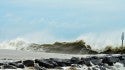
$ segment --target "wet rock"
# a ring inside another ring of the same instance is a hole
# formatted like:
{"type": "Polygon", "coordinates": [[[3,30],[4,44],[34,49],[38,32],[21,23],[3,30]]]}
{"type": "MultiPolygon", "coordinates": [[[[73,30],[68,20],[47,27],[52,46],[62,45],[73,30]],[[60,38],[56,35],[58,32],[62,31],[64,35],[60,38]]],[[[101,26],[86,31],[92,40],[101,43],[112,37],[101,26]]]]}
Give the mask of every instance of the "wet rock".
{"type": "Polygon", "coordinates": [[[85,64],[87,66],[92,66],[90,62],[91,59],[89,58],[82,58],[81,61],[81,63],[85,64]]]}
{"type": "Polygon", "coordinates": [[[34,65],[35,70],[48,70],[44,67],[38,66],[40,65],[36,63],[35,62],[35,67],[34,65]]]}
{"type": "Polygon", "coordinates": [[[93,59],[95,60],[91,60],[92,64],[97,65],[102,65],[102,63],[101,59],[93,59]]]}
{"type": "Polygon", "coordinates": [[[98,65],[102,65],[102,60],[99,58],[95,56],[91,57],[91,60],[89,60],[93,63],[91,64],[98,65]]]}
{"type": "Polygon", "coordinates": [[[26,60],[22,62],[24,63],[23,64],[27,67],[34,67],[34,61],[32,60],[26,60]]]}
{"type": "Polygon", "coordinates": [[[92,70],[100,70],[98,68],[94,67],[93,66],[92,70]]]}
{"type": "Polygon", "coordinates": [[[0,68],[5,69],[16,69],[17,67],[11,65],[5,64],[0,68]]]}
{"type": "Polygon", "coordinates": [[[101,70],[105,70],[107,69],[102,66],[99,66],[99,69],[101,70]]]}
{"type": "Polygon", "coordinates": [[[4,65],[2,64],[4,63],[0,63],[0,66],[4,65]]]}
{"type": "Polygon", "coordinates": [[[61,67],[66,65],[64,63],[63,65],[63,60],[61,59],[55,58],[51,58],[49,59],[53,61],[57,64],[58,68],[60,66],[61,67]]]}
{"type": "Polygon", "coordinates": [[[23,70],[24,66],[22,63],[19,63],[18,66],[18,68],[22,68],[23,70]]]}
{"type": "Polygon", "coordinates": [[[125,66],[125,57],[121,55],[121,56],[116,57],[119,58],[120,61],[118,62],[121,63],[125,66]]]}
{"type": "Polygon", "coordinates": [[[18,68],[24,68],[24,65],[22,63],[18,63],[12,62],[7,64],[14,66],[18,68]]]}
{"type": "Polygon", "coordinates": [[[66,65],[64,66],[71,66],[70,59],[64,59],[63,58],[62,63],[66,65]]]}
{"type": "Polygon", "coordinates": [[[53,61],[58,65],[55,67],[59,67],[70,66],[71,65],[70,60],[71,59],[61,59],[55,58],[51,58],[49,59],[53,61]]]}
{"type": "Polygon", "coordinates": [[[116,57],[120,60],[125,60],[125,57],[121,56],[116,57]]]}
{"type": "Polygon", "coordinates": [[[72,57],[70,61],[71,64],[78,64],[80,61],[81,60],[77,57],[72,57]]]}
{"type": "Polygon", "coordinates": [[[125,65],[125,58],[122,56],[109,56],[111,57],[107,56],[101,57],[101,58],[96,56],[92,56],[92,57],[81,58],[81,59],[77,57],[73,57],[70,59],[61,59],[57,58],[41,59],[35,59],[35,61],[33,60],[26,60],[22,62],[22,61],[11,62],[7,63],[2,63],[0,64],[2,68],[9,69],[14,69],[19,68],[24,69],[24,67],[31,68],[33,68],[37,70],[42,70],[51,69],[55,69],[63,67],[67,67],[71,66],[71,69],[70,70],[72,69],[73,70],[72,68],[74,68],[74,66],[71,64],[75,64],[77,66],[75,67],[81,68],[83,67],[81,66],[86,66],[86,68],[90,68],[92,70],[98,70],[98,69],[102,70],[106,70],[106,68],[109,69],[113,66],[114,63],[119,62],[125,65]]]}
{"type": "Polygon", "coordinates": [[[51,59],[50,57],[49,62],[55,66],[53,67],[57,67],[58,65],[56,59],[52,58],[51,59]]]}
{"type": "Polygon", "coordinates": [[[17,61],[13,63],[18,63],[16,64],[21,63],[22,63],[22,61],[17,61]]]}
{"type": "Polygon", "coordinates": [[[119,62],[119,59],[115,57],[111,56],[112,57],[105,57],[102,61],[102,63],[107,63],[109,66],[113,66],[114,63],[119,62]]]}
{"type": "Polygon", "coordinates": [[[54,64],[50,63],[52,62],[46,59],[41,59],[43,60],[36,59],[35,62],[36,63],[40,64],[38,65],[46,68],[54,68],[54,64]]]}
{"type": "Polygon", "coordinates": [[[82,57],[79,62],[78,64],[83,65],[84,63],[84,59],[86,59],[82,57]]]}

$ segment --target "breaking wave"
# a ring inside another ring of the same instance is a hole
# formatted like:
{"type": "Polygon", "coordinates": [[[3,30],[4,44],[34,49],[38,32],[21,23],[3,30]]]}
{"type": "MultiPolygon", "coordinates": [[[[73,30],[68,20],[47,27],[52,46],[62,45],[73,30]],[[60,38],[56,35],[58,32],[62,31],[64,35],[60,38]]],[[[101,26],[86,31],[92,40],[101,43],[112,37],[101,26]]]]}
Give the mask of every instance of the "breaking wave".
{"type": "Polygon", "coordinates": [[[89,33],[82,35],[77,38],[77,40],[83,40],[88,44],[93,47],[91,48],[93,49],[103,49],[107,46],[113,46],[114,47],[121,46],[121,32],[120,31],[116,32],[118,31],[114,32],[110,32],[96,33],[89,33]]]}
{"type": "Polygon", "coordinates": [[[9,49],[18,50],[24,48],[24,49],[28,47],[30,44],[29,42],[21,38],[18,38],[13,40],[1,42],[0,45],[0,49],[9,49]]]}
{"type": "MultiPolygon", "coordinates": [[[[121,32],[120,34],[121,30],[120,32],[116,31],[117,32],[112,32],[104,33],[106,32],[100,33],[88,33],[80,36],[73,40],[71,41],[77,40],[81,40],[85,41],[86,44],[91,46],[92,49],[95,50],[105,49],[106,45],[107,46],[117,47],[121,45],[121,37],[120,39],[121,35],[121,32]]],[[[11,49],[18,50],[22,49],[23,50],[27,50],[27,48],[31,49],[29,48],[33,43],[30,42],[22,38],[17,38],[15,39],[1,42],[0,45],[0,49],[11,49]]],[[[29,40],[33,42],[32,40],[28,39],[29,40]]],[[[39,44],[35,46],[41,45],[39,44]]],[[[55,42],[55,41],[56,40],[52,41],[55,42]]],[[[68,40],[63,40],[66,41],[68,40]]],[[[35,41],[34,44],[36,43],[35,41]]],[[[42,44],[42,41],[41,42],[42,44]]]]}

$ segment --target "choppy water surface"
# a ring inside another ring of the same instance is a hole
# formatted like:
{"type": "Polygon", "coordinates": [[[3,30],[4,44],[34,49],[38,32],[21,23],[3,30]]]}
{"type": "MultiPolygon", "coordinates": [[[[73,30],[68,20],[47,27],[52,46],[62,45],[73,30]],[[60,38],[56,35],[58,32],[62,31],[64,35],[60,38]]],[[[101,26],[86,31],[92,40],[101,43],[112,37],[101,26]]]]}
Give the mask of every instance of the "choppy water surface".
{"type": "MultiPolygon", "coordinates": [[[[23,49],[28,48],[26,47],[30,44],[28,42],[18,39],[16,40],[6,42],[0,43],[0,62],[10,62],[18,60],[25,60],[29,59],[33,60],[34,59],[47,58],[45,59],[50,58],[55,58],[68,59],[72,57],[83,57],[98,56],[105,56],[105,54],[88,55],[68,54],[51,53],[41,52],[33,52],[29,51],[31,52],[26,51],[22,51],[19,49],[25,48],[23,49]]],[[[111,66],[105,65],[106,70],[125,70],[125,68],[123,64],[119,63],[115,63],[114,66],[111,66]]],[[[99,68],[99,66],[92,64],[92,66],[90,67],[85,66],[85,65],[77,67],[77,70],[103,70],[99,68]]],[[[64,68],[59,70],[68,70],[66,69],[70,70],[69,67],[61,67],[64,68]]],[[[23,69],[15,69],[17,70],[33,70],[35,69],[30,69],[27,68],[23,69]]],[[[13,69],[6,69],[7,70],[15,70],[13,69]]],[[[120,54],[116,54],[114,56],[118,55],[120,54]]],[[[1,70],[5,70],[5,69],[1,69],[1,70]]],[[[51,70],[53,69],[48,69],[51,70]]],[[[56,68],[55,70],[57,70],[56,68]]]]}
{"type": "MultiPolygon", "coordinates": [[[[34,59],[45,58],[59,58],[64,59],[74,57],[82,57],[97,56],[105,56],[105,54],[93,55],[77,55],[73,54],[75,55],[71,54],[64,54],[52,53],[38,52],[29,52],[25,51],[13,50],[1,49],[0,52],[0,60],[1,58],[0,62],[10,62],[18,60],[34,59]]],[[[114,66],[110,66],[106,65],[105,64],[106,70],[124,70],[125,68],[123,65],[124,64],[119,63],[115,63],[114,66]]],[[[90,67],[84,66],[86,65],[80,66],[76,69],[78,70],[100,70],[99,67],[99,66],[92,64],[92,66],[90,67]]],[[[66,70],[70,67],[61,67],[64,68],[59,70],[66,70]]],[[[27,68],[25,69],[15,69],[18,70],[31,70],[27,68]]],[[[14,70],[12,69],[5,69],[7,70],[14,70]]],[[[120,54],[117,54],[113,56],[119,55],[120,54]]],[[[4,69],[0,69],[3,70],[4,70],[4,69]]]]}

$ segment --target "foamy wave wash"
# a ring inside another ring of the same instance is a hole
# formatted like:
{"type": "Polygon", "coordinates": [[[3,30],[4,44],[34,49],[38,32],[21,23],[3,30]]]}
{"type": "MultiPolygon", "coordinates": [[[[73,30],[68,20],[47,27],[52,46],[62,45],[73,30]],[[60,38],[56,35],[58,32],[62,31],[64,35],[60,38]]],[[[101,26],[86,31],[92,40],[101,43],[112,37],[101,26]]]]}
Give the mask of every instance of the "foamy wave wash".
{"type": "Polygon", "coordinates": [[[72,70],[73,68],[77,70],[124,70],[125,68],[123,64],[119,63],[115,63],[114,66],[110,66],[106,65],[104,66],[100,66],[92,64],[92,65],[93,66],[89,67],[85,65],[78,66],[76,67],[72,67],[72,69],[69,67],[63,67],[62,66],[63,70],[72,70]]]}
{"type": "MultiPolygon", "coordinates": [[[[90,47],[94,50],[100,49],[98,50],[103,49],[107,46],[113,46],[114,47],[122,45],[121,44],[121,32],[123,31],[117,31],[115,32],[110,32],[96,33],[90,33],[84,34],[80,36],[73,40],[74,41],[78,40],[82,40],[85,41],[86,44],[92,46],[90,47]]],[[[1,42],[0,45],[0,49],[7,49],[22,50],[32,50],[37,49],[37,50],[39,49],[34,46],[40,46],[40,52],[42,50],[42,46],[41,48],[40,44],[34,44],[37,42],[33,43],[32,43],[22,38],[16,38],[16,39],[8,41],[1,42]]],[[[56,40],[51,40],[48,42],[46,43],[50,43],[50,41],[56,42],[54,41],[56,40]]],[[[34,40],[30,40],[29,38],[29,40],[34,42],[34,40]]],[[[43,43],[41,40],[40,43],[43,43]]],[[[44,39],[43,41],[45,41],[44,39]]],[[[67,41],[66,39],[65,41],[67,41]]]]}
{"type": "Polygon", "coordinates": [[[83,40],[93,48],[91,49],[97,49],[95,50],[100,49],[98,50],[102,49],[103,49],[107,46],[113,46],[114,47],[121,46],[121,31],[117,32],[110,32],[96,33],[90,33],[84,34],[78,37],[77,40],[83,40]]]}
{"type": "Polygon", "coordinates": [[[19,50],[24,50],[31,44],[29,42],[21,38],[18,38],[13,40],[1,42],[0,45],[0,49],[6,49],[19,50]]]}

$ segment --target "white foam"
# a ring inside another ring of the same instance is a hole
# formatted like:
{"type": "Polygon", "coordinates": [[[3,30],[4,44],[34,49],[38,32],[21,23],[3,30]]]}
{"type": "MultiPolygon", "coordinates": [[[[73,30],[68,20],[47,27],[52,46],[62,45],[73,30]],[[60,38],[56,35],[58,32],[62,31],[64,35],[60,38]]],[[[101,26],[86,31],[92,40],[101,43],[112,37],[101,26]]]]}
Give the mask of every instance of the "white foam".
{"type": "Polygon", "coordinates": [[[125,70],[125,68],[123,64],[119,63],[115,63],[114,66],[112,66],[114,70],[125,70]]]}
{"type": "MultiPolygon", "coordinates": [[[[86,44],[91,46],[91,48],[95,50],[100,49],[98,50],[103,49],[107,46],[111,46],[116,47],[117,46],[121,46],[121,31],[117,31],[115,32],[110,32],[96,33],[90,33],[84,34],[80,36],[73,40],[73,41],[78,40],[84,40],[86,44]]],[[[29,44],[29,41],[25,41],[27,40],[20,38],[18,38],[13,40],[7,41],[3,41],[5,42],[0,43],[0,49],[20,49],[24,48],[25,50],[25,46],[26,48],[29,44]]],[[[42,37],[39,38],[38,35],[41,35],[39,34],[35,36],[31,36],[30,39],[27,39],[33,42],[31,43],[37,43],[35,42],[36,40],[41,42],[40,43],[41,45],[42,41],[47,41],[48,38],[44,39],[45,34],[42,39],[42,37]],[[38,38],[34,40],[34,39],[31,38],[38,38]],[[39,39],[41,40],[38,40],[39,39]]],[[[54,42],[54,40],[57,40],[55,39],[51,40],[54,42]]],[[[49,42],[46,43],[53,43],[49,41],[49,42]]]]}
{"type": "Polygon", "coordinates": [[[8,41],[4,41],[1,43],[0,44],[0,49],[9,49],[18,50],[24,48],[26,48],[29,44],[29,42],[21,38],[16,38],[16,39],[8,41]]]}
{"type": "Polygon", "coordinates": [[[117,46],[121,46],[121,32],[116,32],[118,31],[114,32],[110,32],[96,33],[90,33],[84,34],[78,37],[77,40],[84,40],[86,43],[87,44],[91,46],[93,50],[94,49],[100,49],[98,50],[103,49],[107,46],[111,46],[116,47],[117,46]]]}
{"type": "MultiPolygon", "coordinates": [[[[125,68],[123,64],[119,63],[115,63],[114,66],[109,66],[107,65],[108,68],[104,67],[106,70],[125,70],[125,68]]],[[[101,70],[99,67],[99,66],[91,64],[93,65],[90,67],[86,67],[88,66],[84,65],[79,68],[76,67],[77,70],[93,70],[93,68],[96,70],[101,70]]],[[[61,67],[65,70],[66,70],[70,68],[71,67],[61,67]]]]}

